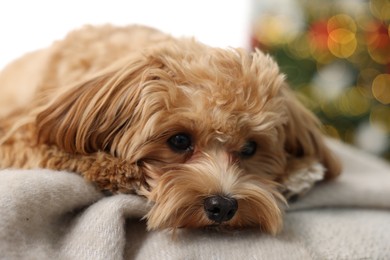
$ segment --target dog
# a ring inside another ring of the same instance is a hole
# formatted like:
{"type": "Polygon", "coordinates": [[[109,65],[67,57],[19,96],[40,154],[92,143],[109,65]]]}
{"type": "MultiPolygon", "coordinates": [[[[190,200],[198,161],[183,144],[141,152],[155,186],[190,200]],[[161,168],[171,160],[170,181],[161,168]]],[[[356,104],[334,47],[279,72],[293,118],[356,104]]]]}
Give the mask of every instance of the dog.
{"type": "Polygon", "coordinates": [[[272,58],[258,50],[251,53],[242,49],[223,49],[210,47],[193,39],[175,38],[150,27],[138,26],[117,27],[107,25],[103,26],[87,26],[72,32],[63,40],[54,43],[51,47],[28,54],[7,66],[0,75],[1,101],[0,138],[0,168],[45,168],[76,172],[105,192],[116,193],[134,193],[147,198],[153,205],[146,217],[148,230],[211,227],[226,229],[258,227],[265,233],[277,234],[283,227],[283,213],[288,199],[306,192],[318,181],[333,179],[341,173],[341,165],[327,146],[320,129],[319,120],[301,104],[293,94],[272,58]]]}

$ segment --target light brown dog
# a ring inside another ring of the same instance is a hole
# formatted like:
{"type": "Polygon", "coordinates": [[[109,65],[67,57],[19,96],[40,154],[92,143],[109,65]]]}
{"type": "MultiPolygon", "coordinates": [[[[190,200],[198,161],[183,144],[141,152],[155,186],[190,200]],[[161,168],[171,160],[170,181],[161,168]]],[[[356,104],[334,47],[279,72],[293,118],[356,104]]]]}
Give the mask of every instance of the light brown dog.
{"type": "Polygon", "coordinates": [[[259,226],[264,232],[275,234],[281,229],[285,197],[303,193],[318,180],[332,178],[340,174],[340,166],[324,143],[317,119],[299,103],[287,86],[274,61],[259,51],[251,54],[239,49],[221,49],[209,47],[191,39],[176,39],[151,28],[136,26],[122,28],[104,26],[100,27],[87,27],[71,33],[65,40],[55,43],[52,47],[29,54],[6,67],[0,76],[1,97],[0,142],[0,166],[19,168],[46,168],[76,172],[96,184],[99,189],[117,193],[136,193],[155,203],[147,216],[149,229],[216,226],[224,228],[259,226]]]}

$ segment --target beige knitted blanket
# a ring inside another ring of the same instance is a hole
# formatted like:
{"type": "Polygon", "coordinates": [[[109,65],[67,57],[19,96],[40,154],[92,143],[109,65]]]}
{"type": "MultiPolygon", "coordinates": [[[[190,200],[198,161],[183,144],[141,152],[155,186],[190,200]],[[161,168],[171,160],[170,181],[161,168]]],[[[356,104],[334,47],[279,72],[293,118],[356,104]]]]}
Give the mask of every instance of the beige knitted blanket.
{"type": "Polygon", "coordinates": [[[344,163],[344,174],[336,182],[319,185],[306,196],[291,206],[286,215],[284,231],[276,237],[267,236],[256,230],[247,230],[225,233],[209,230],[180,230],[174,238],[169,231],[147,232],[142,217],[148,211],[148,206],[143,199],[130,195],[120,195],[105,197],[80,177],[74,174],[44,170],[0,170],[0,259],[168,259],[369,259],[390,259],[390,166],[382,161],[346,146],[332,142],[332,146],[344,163]]]}

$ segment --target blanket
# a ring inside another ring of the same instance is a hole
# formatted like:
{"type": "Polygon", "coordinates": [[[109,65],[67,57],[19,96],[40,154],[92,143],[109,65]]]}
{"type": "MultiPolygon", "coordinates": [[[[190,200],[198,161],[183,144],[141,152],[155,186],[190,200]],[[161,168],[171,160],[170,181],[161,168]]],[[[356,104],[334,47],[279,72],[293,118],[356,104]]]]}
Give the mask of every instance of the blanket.
{"type": "Polygon", "coordinates": [[[330,145],[344,163],[344,171],[341,177],[333,182],[319,184],[304,197],[290,205],[285,216],[285,224],[282,233],[274,237],[263,234],[258,229],[252,229],[224,232],[213,230],[180,230],[175,234],[167,230],[148,232],[143,217],[151,206],[143,199],[134,195],[123,195],[105,196],[76,174],[39,169],[31,170],[23,170],[9,169],[0,171],[0,259],[204,259],[390,259],[390,167],[386,162],[337,142],[331,141],[330,145]]]}

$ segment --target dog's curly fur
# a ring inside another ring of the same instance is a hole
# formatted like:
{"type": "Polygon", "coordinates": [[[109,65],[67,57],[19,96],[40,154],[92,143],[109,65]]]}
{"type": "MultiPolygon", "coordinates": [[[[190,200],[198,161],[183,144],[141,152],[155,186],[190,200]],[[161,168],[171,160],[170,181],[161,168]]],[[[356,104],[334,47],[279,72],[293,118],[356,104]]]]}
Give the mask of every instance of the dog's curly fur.
{"type": "Polygon", "coordinates": [[[282,192],[288,192],[288,182],[295,173],[310,171],[315,164],[325,171],[325,179],[335,178],[340,172],[340,166],[324,143],[317,119],[299,103],[287,86],[274,61],[259,51],[251,54],[241,49],[221,49],[209,47],[191,39],[177,39],[150,28],[134,26],[120,28],[111,26],[93,27],[89,26],[72,33],[51,47],[28,55],[9,65],[0,75],[0,86],[3,94],[0,100],[1,115],[0,124],[0,167],[34,168],[38,167],[77,172],[103,190],[124,193],[136,192],[155,203],[147,216],[149,228],[203,227],[218,224],[224,228],[258,226],[264,231],[273,234],[281,230],[284,199],[282,192]],[[233,217],[220,222],[208,217],[204,209],[205,199],[217,195],[233,198],[239,206],[233,217]],[[184,149],[178,150],[169,143],[170,138],[182,134],[189,143],[184,149]],[[248,142],[255,145],[249,153],[245,151],[248,142]]]}

